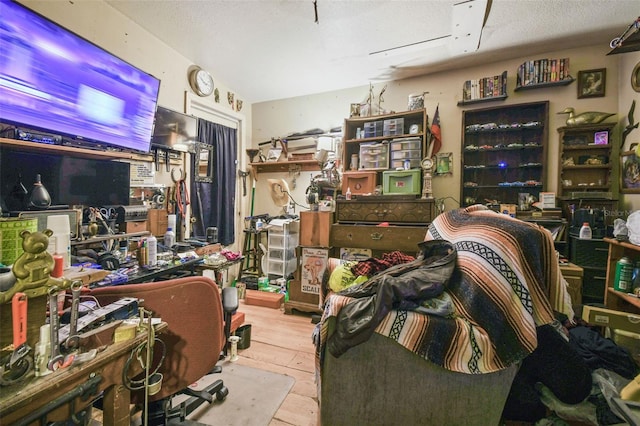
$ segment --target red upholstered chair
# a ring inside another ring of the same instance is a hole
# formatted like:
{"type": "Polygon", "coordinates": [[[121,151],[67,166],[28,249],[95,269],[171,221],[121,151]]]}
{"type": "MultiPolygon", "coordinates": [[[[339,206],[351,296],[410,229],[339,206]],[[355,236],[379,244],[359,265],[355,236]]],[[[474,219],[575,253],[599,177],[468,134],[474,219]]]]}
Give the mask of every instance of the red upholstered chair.
{"type": "MultiPolygon", "coordinates": [[[[218,286],[211,279],[200,276],[193,276],[183,278],[147,283],[123,285],[91,289],[90,294],[96,297],[102,305],[114,302],[123,297],[133,297],[142,299],[141,305],[169,325],[158,337],[166,344],[166,354],[159,372],[163,374],[162,389],[156,394],[149,397],[149,401],[160,410],[158,422],[163,425],[168,398],[178,393],[186,393],[196,397],[200,401],[188,401],[187,411],[191,411],[205,400],[211,401],[214,393],[219,401],[225,398],[228,392],[220,379],[208,387],[208,395],[196,394],[188,389],[189,385],[215,369],[227,340],[225,336],[225,310],[228,319],[237,307],[237,296],[235,288],[225,289],[222,298],[218,286]],[[232,304],[226,303],[223,309],[223,297],[227,298],[232,304]]],[[[139,403],[144,402],[144,391],[132,391],[132,402],[139,403]]],[[[153,413],[150,407],[150,424],[154,424],[153,413]]],[[[184,417],[184,414],[169,414],[168,416],[178,415],[184,417]]]]}

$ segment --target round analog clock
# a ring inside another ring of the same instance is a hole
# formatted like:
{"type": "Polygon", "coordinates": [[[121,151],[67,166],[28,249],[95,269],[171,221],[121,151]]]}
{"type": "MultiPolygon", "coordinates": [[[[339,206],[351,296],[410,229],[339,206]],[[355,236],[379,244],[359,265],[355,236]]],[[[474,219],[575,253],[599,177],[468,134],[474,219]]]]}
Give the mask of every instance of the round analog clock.
{"type": "Polygon", "coordinates": [[[431,170],[433,166],[433,160],[430,158],[426,157],[421,161],[421,165],[422,169],[427,170],[431,170]]]}
{"type": "Polygon", "coordinates": [[[195,68],[189,75],[189,83],[191,87],[197,95],[202,96],[207,96],[213,93],[214,89],[214,84],[212,76],[205,70],[199,68],[195,68]]]}
{"type": "Polygon", "coordinates": [[[634,91],[639,92],[640,92],[640,62],[638,62],[632,71],[631,80],[631,85],[634,91]]]}

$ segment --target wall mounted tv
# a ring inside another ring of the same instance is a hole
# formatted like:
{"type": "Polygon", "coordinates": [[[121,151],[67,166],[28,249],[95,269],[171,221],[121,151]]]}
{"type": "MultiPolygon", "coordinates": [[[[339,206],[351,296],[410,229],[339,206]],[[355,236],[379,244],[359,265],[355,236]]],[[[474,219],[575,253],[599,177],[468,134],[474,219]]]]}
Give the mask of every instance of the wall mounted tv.
{"type": "Polygon", "coordinates": [[[197,118],[193,116],[181,113],[164,107],[158,106],[156,113],[154,131],[152,142],[152,146],[157,148],[168,149],[184,152],[193,152],[197,138],[197,118]]]}
{"type": "Polygon", "coordinates": [[[118,148],[130,151],[149,152],[160,84],[160,80],[122,60],[83,38],[19,4],[11,1],[0,0],[0,109],[0,122],[31,130],[45,131],[63,136],[63,141],[72,145],[101,148],[118,148]]]}

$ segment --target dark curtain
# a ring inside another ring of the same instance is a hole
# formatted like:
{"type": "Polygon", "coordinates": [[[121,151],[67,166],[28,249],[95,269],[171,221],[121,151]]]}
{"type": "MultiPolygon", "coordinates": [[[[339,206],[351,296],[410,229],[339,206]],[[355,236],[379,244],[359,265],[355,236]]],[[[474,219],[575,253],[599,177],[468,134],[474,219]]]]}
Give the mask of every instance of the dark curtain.
{"type": "MultiPolygon", "coordinates": [[[[196,220],[192,225],[192,235],[200,240],[206,238],[206,227],[218,227],[218,240],[223,245],[231,245],[235,239],[235,231],[234,227],[237,153],[237,130],[198,118],[198,140],[202,143],[213,146],[213,156],[214,166],[212,183],[192,181],[192,194],[191,201],[192,213],[196,220]]],[[[191,176],[196,176],[196,161],[192,161],[191,176]]]]}

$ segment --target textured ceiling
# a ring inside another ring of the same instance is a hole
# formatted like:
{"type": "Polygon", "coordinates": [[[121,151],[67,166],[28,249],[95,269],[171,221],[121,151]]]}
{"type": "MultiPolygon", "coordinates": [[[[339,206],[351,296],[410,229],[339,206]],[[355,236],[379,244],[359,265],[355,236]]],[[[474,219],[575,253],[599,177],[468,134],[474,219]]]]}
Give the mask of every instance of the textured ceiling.
{"type": "Polygon", "coordinates": [[[452,35],[478,24],[477,18],[467,17],[461,22],[453,22],[454,4],[476,5],[476,11],[485,11],[481,1],[441,0],[387,1],[317,0],[317,23],[313,0],[105,0],[112,6],[189,59],[209,71],[250,103],[286,98],[364,85],[372,81],[393,80],[457,68],[475,63],[502,60],[554,50],[599,44],[608,45],[611,39],[620,35],[640,14],[640,1],[633,0],[485,0],[487,13],[478,51],[452,55],[452,35]],[[369,53],[413,44],[413,46],[375,55],[369,53]],[[441,43],[417,43],[441,37],[441,43]]]}

